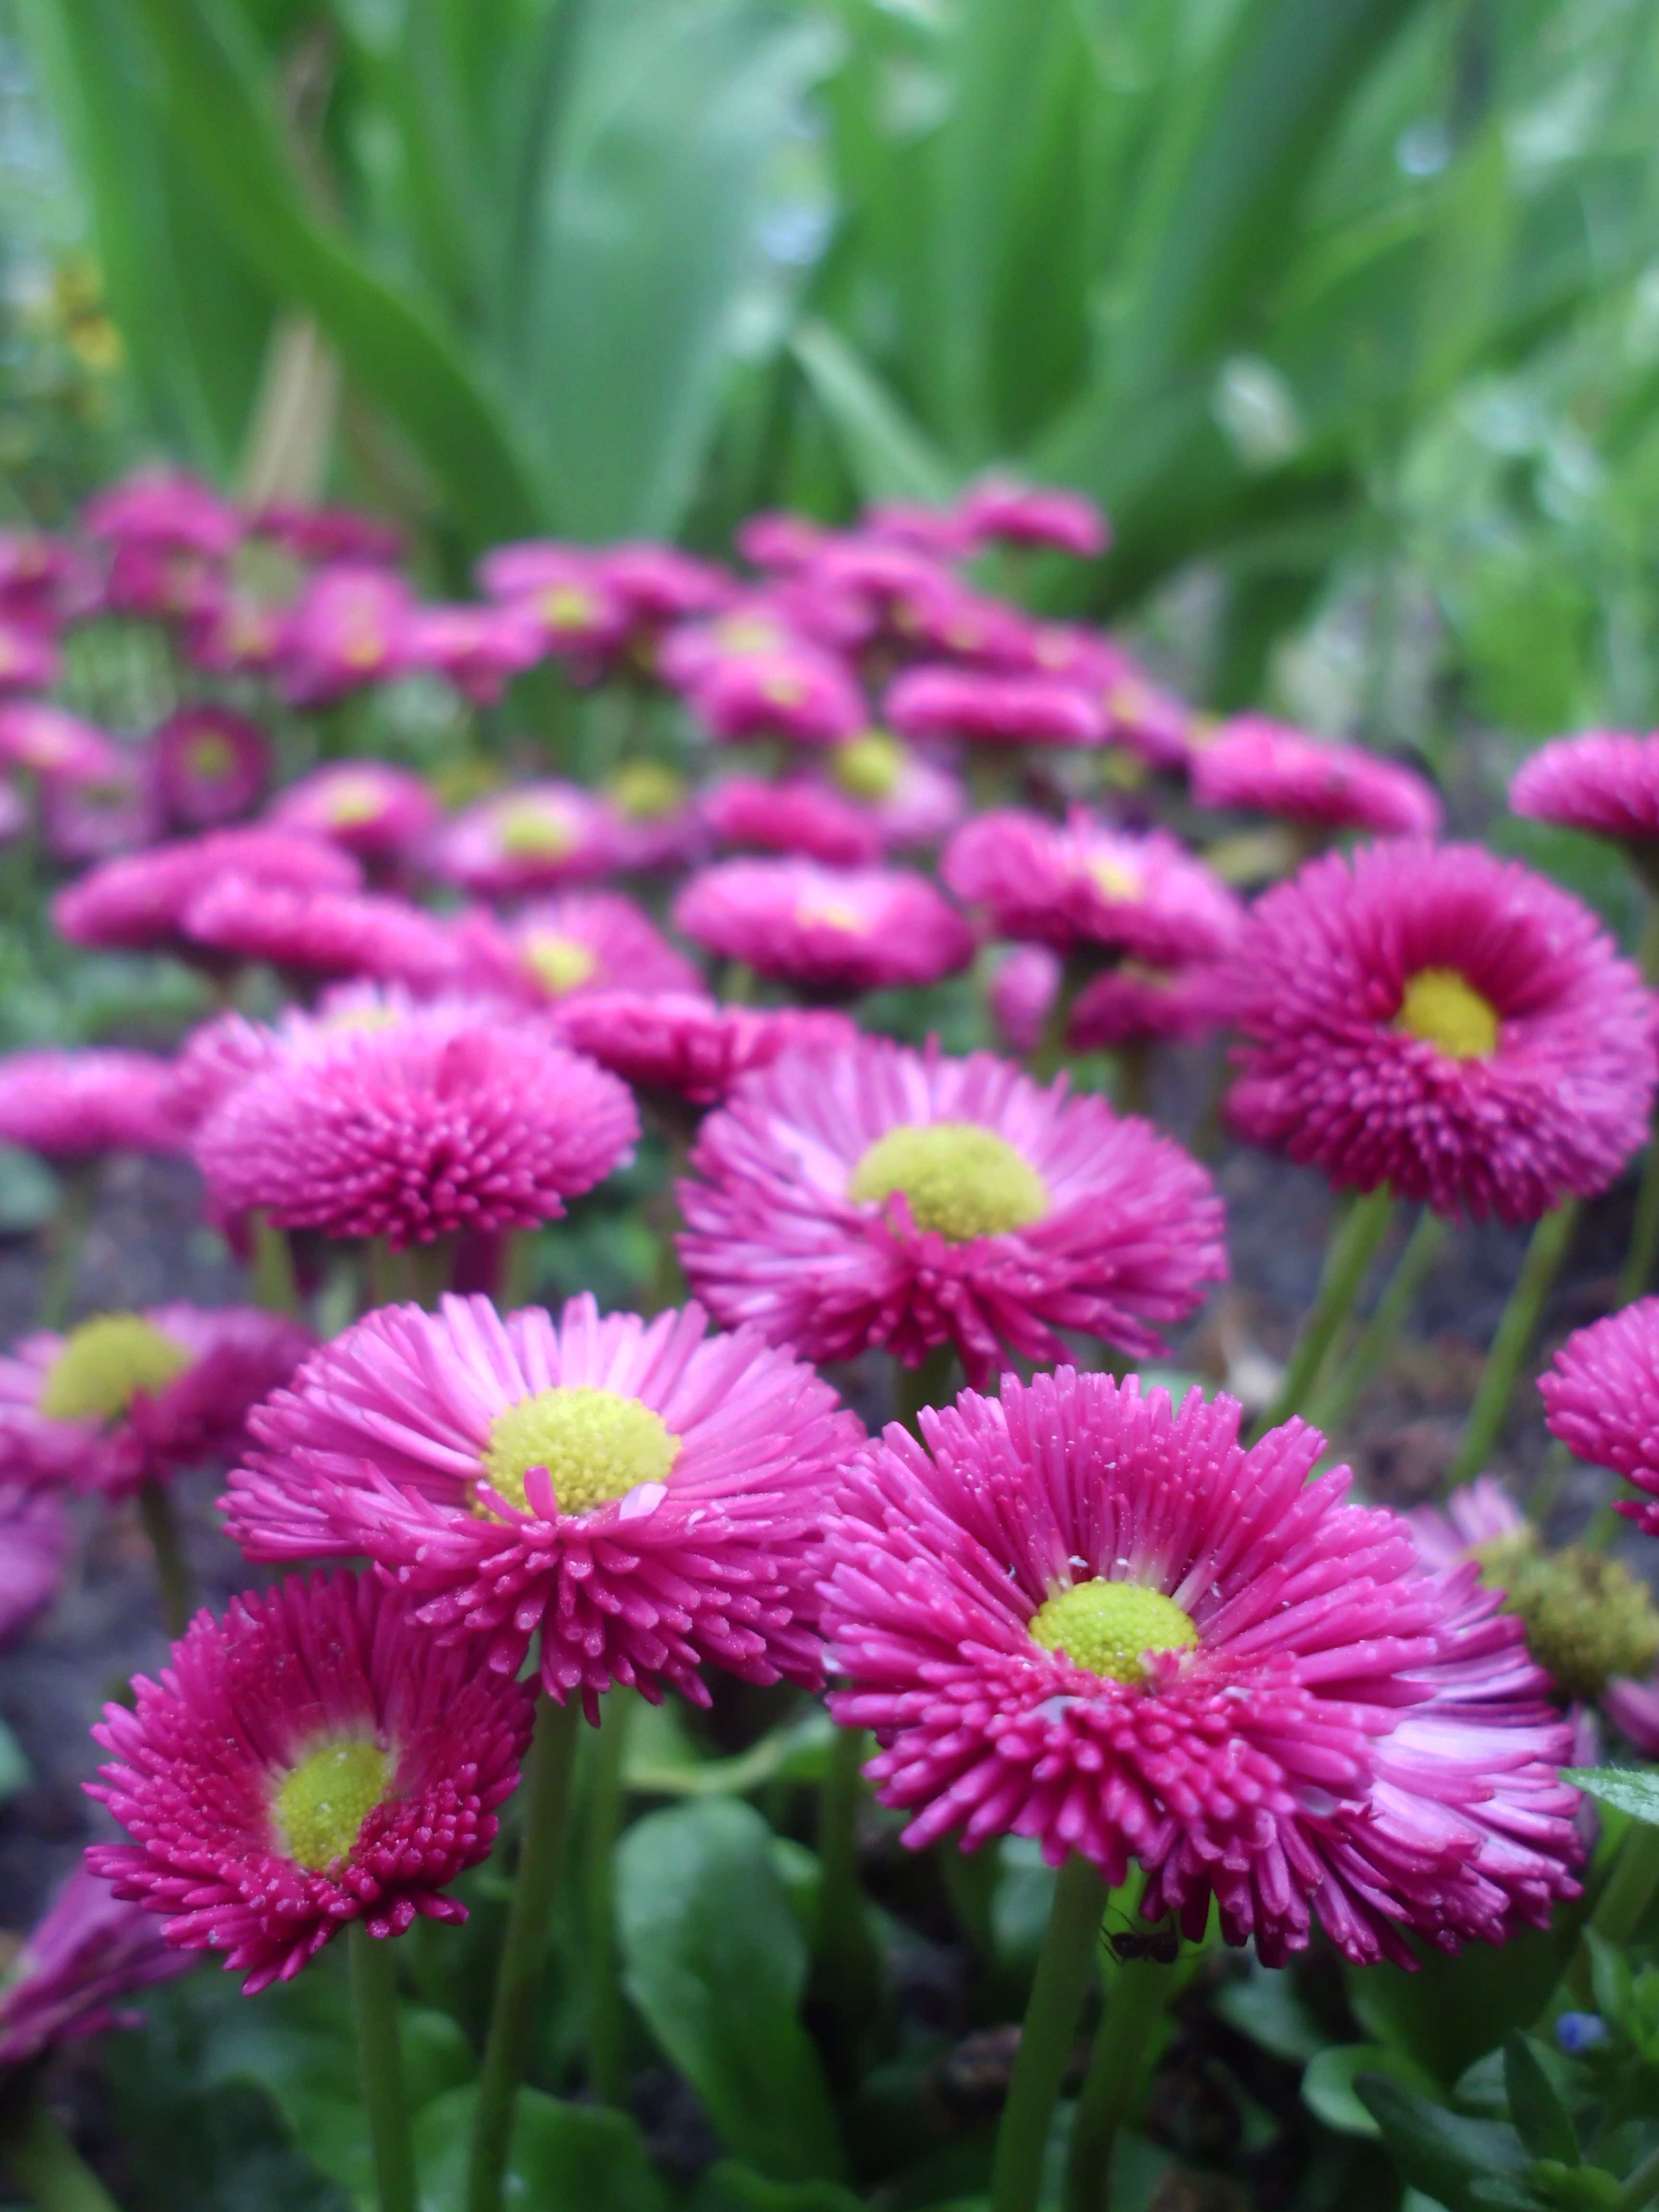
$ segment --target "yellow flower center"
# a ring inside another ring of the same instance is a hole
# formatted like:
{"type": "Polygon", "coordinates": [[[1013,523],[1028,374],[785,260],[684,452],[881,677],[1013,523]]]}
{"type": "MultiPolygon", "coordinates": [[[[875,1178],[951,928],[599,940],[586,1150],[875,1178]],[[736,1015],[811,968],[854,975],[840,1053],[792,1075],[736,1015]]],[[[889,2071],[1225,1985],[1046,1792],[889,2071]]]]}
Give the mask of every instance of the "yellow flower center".
{"type": "Polygon", "coordinates": [[[592,620],[596,606],[592,594],[578,586],[567,585],[549,589],[540,596],[540,609],[543,618],[552,629],[560,630],[582,628],[592,620]]]}
{"type": "Polygon", "coordinates": [[[866,934],[870,918],[865,911],[851,901],[830,895],[807,896],[798,902],[795,921],[801,926],[818,925],[856,935],[866,934]]]}
{"type": "Polygon", "coordinates": [[[392,1768],[391,1757],[371,1741],[347,1739],[327,1742],[288,1773],[274,1794],[273,1814],[283,1850],[296,1864],[311,1871],[323,1871],[350,1856],[368,1814],[385,1800],[392,1768]]]}
{"type": "Polygon", "coordinates": [[[137,1394],[158,1392],[192,1366],[193,1352],[136,1314],[102,1315],[83,1323],[70,1333],[46,1374],[39,1409],[51,1419],[111,1421],[126,1411],[137,1394]]]}
{"type": "MultiPolygon", "coordinates": [[[[528,1511],[525,1478],[536,1468],[545,1468],[561,1514],[580,1514],[621,1498],[641,1484],[665,1481],[679,1453],[682,1443],[655,1412],[635,1398],[592,1386],[570,1386],[543,1390],[507,1408],[494,1419],[483,1462],[489,1483],[502,1498],[521,1512],[528,1511]]],[[[480,1502],[475,1510],[486,1514],[489,1509],[480,1502]]]]}
{"type": "Polygon", "coordinates": [[[1454,969],[1431,966],[1418,972],[1408,981],[1395,1021],[1396,1028],[1430,1043],[1447,1056],[1460,1060],[1486,1057],[1496,1048],[1500,1022],[1496,1009],[1454,969]]]}
{"type": "Polygon", "coordinates": [[[1146,1679],[1145,1654],[1196,1649],[1200,1641],[1197,1628],[1185,1611],[1163,1592],[1135,1583],[1094,1579],[1054,1592],[1034,1613],[1029,1626],[1031,1640],[1047,1650],[1064,1653],[1073,1663],[1101,1677],[1131,1686],[1146,1679]]]}
{"type": "Polygon", "coordinates": [[[836,750],[830,766],[835,781],[850,795],[872,803],[890,796],[901,776],[908,755],[900,742],[886,732],[872,728],[836,750]]]}
{"type": "Polygon", "coordinates": [[[807,687],[799,677],[787,672],[781,672],[763,678],[760,687],[763,696],[769,703],[782,708],[792,708],[800,705],[807,696],[807,687]]]}
{"type": "Polygon", "coordinates": [[[1101,892],[1108,899],[1120,902],[1138,900],[1142,895],[1143,884],[1138,872],[1123,861],[1108,854],[1091,857],[1088,862],[1088,872],[1101,892]]]}
{"type": "Polygon", "coordinates": [[[591,948],[577,939],[552,931],[530,932],[524,943],[524,957],[537,980],[552,997],[562,996],[589,981],[598,970],[599,960],[591,948]]]}
{"type": "Polygon", "coordinates": [[[209,781],[229,775],[236,765],[236,754],[229,740],[221,734],[212,733],[198,738],[189,749],[192,771],[209,781]]]}
{"type": "Polygon", "coordinates": [[[761,617],[738,617],[726,619],[718,625],[716,633],[722,647],[730,653],[739,654],[762,653],[776,649],[783,641],[781,635],[775,625],[761,617]]]}
{"type": "Polygon", "coordinates": [[[682,780],[672,769],[655,762],[640,761],[629,763],[618,771],[608,788],[614,805],[630,820],[658,820],[671,815],[681,803],[685,789],[682,780]]]}
{"type": "Polygon", "coordinates": [[[379,787],[368,777],[344,779],[335,785],[327,800],[327,816],[331,825],[349,827],[370,822],[381,811],[382,800],[379,787]]]}
{"type": "Polygon", "coordinates": [[[856,1164],[848,1186],[848,1196],[856,1201],[884,1200],[896,1191],[903,1193],[918,1228],[938,1232],[953,1243],[1023,1228],[1043,1218],[1050,1206],[1046,1186],[1028,1161],[1000,1136],[975,1123],[940,1123],[894,1127],[868,1148],[856,1164]]]}
{"type": "Polygon", "coordinates": [[[1620,1561],[1572,1546],[1554,1553],[1541,1552],[1535,1533],[1528,1528],[1473,1547],[1486,1585],[1504,1590],[1504,1609],[1520,1618],[1532,1658],[1552,1677],[1563,1698],[1595,1698],[1615,1675],[1646,1679],[1659,1659],[1659,1611],[1648,1588],[1620,1561]]]}
{"type": "Polygon", "coordinates": [[[578,840],[569,823],[561,816],[535,805],[522,805],[508,810],[501,819],[499,833],[502,851],[511,857],[560,859],[573,852],[578,840]]]}

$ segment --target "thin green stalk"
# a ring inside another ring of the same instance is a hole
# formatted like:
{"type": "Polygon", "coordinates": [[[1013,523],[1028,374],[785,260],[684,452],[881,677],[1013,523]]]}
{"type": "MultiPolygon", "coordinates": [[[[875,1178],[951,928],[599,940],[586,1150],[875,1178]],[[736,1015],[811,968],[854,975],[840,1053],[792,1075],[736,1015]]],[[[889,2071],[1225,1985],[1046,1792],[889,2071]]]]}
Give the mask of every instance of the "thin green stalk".
{"type": "Polygon", "coordinates": [[[61,1331],[69,1317],[76,1286],[81,1255],[93,1211],[96,1170],[94,1163],[70,1166],[60,1171],[61,1203],[46,1236],[46,1255],[38,1322],[44,1330],[61,1331]]]}
{"type": "Polygon", "coordinates": [[[115,2201],[80,2155],[45,2105],[31,2100],[0,2135],[0,2162],[43,2212],[119,2212],[115,2201]]]}
{"type": "Polygon", "coordinates": [[[939,1407],[952,1402],[955,1395],[951,1388],[957,1363],[954,1346],[948,1342],[934,1347],[916,1367],[899,1367],[896,1373],[894,1417],[919,1436],[918,1414],[923,1407],[939,1407]]]}
{"type": "Polygon", "coordinates": [[[1565,1974],[1561,1993],[1569,2002],[1585,2002],[1591,1995],[1591,1959],[1588,1936],[1592,1933],[1615,1948],[1627,1948],[1659,1892],[1659,1826],[1632,1820],[1565,1974]]]}
{"type": "Polygon", "coordinates": [[[1617,1288],[1617,1303],[1621,1307],[1643,1296],[1651,1282],[1656,1261],[1659,1257],[1659,1139],[1650,1139],[1644,1158],[1630,1239],[1617,1288]]]}
{"type": "Polygon", "coordinates": [[[1616,2212],[1640,2212],[1659,2195],[1659,2149],[1656,2149],[1637,2166],[1626,2180],[1616,2202],[1616,2212]]]}
{"type": "Polygon", "coordinates": [[[1472,1479],[1484,1469],[1506,1413],[1522,1359],[1535,1334],[1542,1307],[1569,1248],[1580,1212],[1579,1201],[1571,1199],[1539,1220],[1529,1242],[1519,1276],[1501,1316],[1458,1449],[1443,1486],[1448,1491],[1472,1479]]]}
{"type": "Polygon", "coordinates": [[[347,1936],[360,2083],[369,2130],[380,2212],[416,2212],[416,2185],[398,2030],[396,1970],[391,1940],[371,1937],[362,1919],[349,1923],[347,1936]]]}
{"type": "Polygon", "coordinates": [[[194,1583],[168,1486],[150,1477],[142,1484],[138,1495],[139,1516],[154,1554],[163,1618],[169,1638],[175,1640],[185,1633],[195,1609],[194,1583]]]}
{"type": "Polygon", "coordinates": [[[1298,1412],[1314,1388],[1328,1353],[1356,1297],[1389,1227],[1395,1201],[1386,1186],[1356,1200],[1333,1234],[1327,1251],[1314,1306],[1305,1318],[1277,1395],[1256,1424],[1252,1435],[1257,1437],[1298,1412]]]}
{"type": "Polygon", "coordinates": [[[412,1254],[408,1248],[395,1251],[384,1237],[372,1239],[368,1246],[370,1297],[374,1307],[418,1301],[412,1254]]]}
{"type": "Polygon", "coordinates": [[[587,1902],[592,2002],[589,2041],[589,2079],[595,2095],[605,2105],[622,2106],[628,2090],[625,2045],[626,2025],[615,1923],[615,1854],[626,1802],[624,1775],[627,1741],[638,1702],[637,1692],[619,1685],[607,1692],[601,1705],[601,1725],[591,1738],[587,1813],[587,1902]]]}
{"type": "Polygon", "coordinates": [[[1435,1266],[1447,1234],[1447,1224],[1426,1207],[1422,1210],[1401,1257],[1359,1338],[1323,1389],[1316,1391],[1306,1416],[1313,1425],[1333,1433],[1346,1418],[1393,1344],[1435,1266]]]}
{"type": "Polygon", "coordinates": [[[260,1213],[253,1217],[252,1289],[255,1303],[268,1312],[295,1319],[303,1318],[303,1305],[288,1233],[260,1213]]]}
{"type": "Polygon", "coordinates": [[[497,1972],[491,2016],[478,2084],[470,2163],[468,2212],[499,2212],[517,2094],[528,2059],[542,1973],[548,1921],[563,1848],[580,1710],[574,1697],[562,1708],[543,1692],[538,1697],[535,1731],[526,1771],[526,1796],[516,1877],[497,1972]]]}
{"type": "Polygon", "coordinates": [[[1172,1991],[1170,1967],[1146,1958],[1119,1961],[1108,1981],[1103,2013],[1093,2042],[1074,2119],[1068,2161],[1065,2212],[1109,2212],[1112,2154],[1117,2134],[1130,2113],[1147,2060],[1152,2026],[1172,1991]]]}
{"type": "Polygon", "coordinates": [[[443,1236],[431,1241],[410,1246],[407,1254],[415,1299],[427,1311],[434,1311],[441,1297],[450,1289],[457,1253],[457,1239],[453,1236],[443,1236]]]}
{"type": "Polygon", "coordinates": [[[817,1931],[820,1985],[841,2022],[858,2039],[870,2016],[879,1989],[881,1968],[859,1874],[858,1845],[860,1819],[866,1792],[861,1769],[872,1749],[867,1731],[858,1728],[837,1728],[831,1744],[828,1767],[819,1792],[817,1845],[821,1873],[817,1931]]]}
{"type": "Polygon", "coordinates": [[[1036,2212],[1049,2131],[1088,1981],[1092,1974],[1107,1889],[1098,1873],[1088,1861],[1073,1853],[1060,1870],[996,2142],[989,2198],[990,2212],[1036,2212]]]}

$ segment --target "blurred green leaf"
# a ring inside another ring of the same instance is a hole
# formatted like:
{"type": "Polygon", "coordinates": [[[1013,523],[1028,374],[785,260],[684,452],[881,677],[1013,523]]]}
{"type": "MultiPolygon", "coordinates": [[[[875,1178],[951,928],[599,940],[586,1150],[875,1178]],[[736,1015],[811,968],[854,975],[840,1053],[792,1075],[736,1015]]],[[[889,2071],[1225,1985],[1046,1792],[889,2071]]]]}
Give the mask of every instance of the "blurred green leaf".
{"type": "Polygon", "coordinates": [[[1472,2193],[1477,2183],[1523,2174],[1532,2161],[1514,2130],[1507,2126],[1458,2117],[1401,2082],[1381,2074],[1360,2074],[1355,2084],[1357,2094],[1374,2118],[1404,2179],[1453,2212],[1461,2212],[1475,2201],[1472,2193]]]}
{"type": "Polygon", "coordinates": [[[1580,2163],[1579,2144],[1571,2116],[1528,2037],[1514,2032],[1505,2039],[1504,2050],[1504,2080],[1510,2118],[1523,2143],[1535,2158],[1555,2160],[1571,2166],[1580,2163]]]}
{"type": "Polygon", "coordinates": [[[1291,1972],[1265,1966],[1251,1954],[1243,1972],[1231,1974],[1218,1984],[1212,1999],[1213,2008],[1228,2024],[1266,2050],[1293,2063],[1305,2064],[1326,2047],[1328,2039],[1300,1995],[1291,1972]]]}
{"type": "Polygon", "coordinates": [[[33,1771],[27,1758],[11,1728],[3,1720],[0,1720],[0,1805],[28,1787],[33,1778],[33,1771]]]}
{"type": "Polygon", "coordinates": [[[1480,2055],[1499,2045],[1512,2029],[1529,2027],[1543,2011],[1570,1959],[1588,1907],[1581,1899],[1557,1911],[1548,1929],[1526,1929],[1502,1946],[1470,1946],[1454,1957],[1421,1948],[1416,1972],[1389,1964],[1346,1970],[1344,1979],[1353,2013],[1372,2039],[1410,2055],[1447,2089],[1480,2055]]]}
{"type": "Polygon", "coordinates": [[[1659,1770],[1629,1768],[1563,1769],[1562,1778],[1593,1797],[1649,1825],[1659,1825],[1659,1770]]]}
{"type": "Polygon", "coordinates": [[[791,346],[817,399],[839,434],[862,497],[867,501],[915,501],[943,505],[957,488],[959,476],[852,346],[825,323],[811,320],[794,332],[791,346]]]}
{"type": "Polygon", "coordinates": [[[699,1753],[672,1708],[644,1706],[637,1714],[629,1742],[627,1778],[629,1789],[637,1794],[676,1796],[743,1796],[770,1781],[816,1782],[822,1779],[835,1730],[827,1713],[818,1705],[763,1737],[747,1752],[730,1758],[708,1758],[699,1753]]]}
{"type": "Polygon", "coordinates": [[[806,1942],[772,1863],[770,1831],[757,1812],[734,1799],[715,1799],[648,1815],[628,1829],[618,1849],[617,1889],[618,1932],[628,1990],[664,2051],[696,2087],[721,2136],[738,2154],[768,2176],[784,2180],[842,2173],[846,2158],[819,2062],[798,2015],[807,1972],[806,1942]]]}
{"type": "Polygon", "coordinates": [[[733,2160],[720,2160],[700,2178],[687,2212],[858,2212],[863,2201],[839,2184],[827,2181],[786,2182],[774,2181],[733,2160]]]}
{"type": "Polygon", "coordinates": [[[26,1235],[40,1228],[57,1212],[62,1199],[61,1183],[48,1165],[35,1155],[9,1145],[0,1145],[0,1236],[26,1235]]]}
{"type": "Polygon", "coordinates": [[[1358,2096],[1354,2085],[1358,2075],[1386,2076],[1425,2095],[1431,2095],[1435,2086],[1431,2077],[1407,2054],[1371,2044],[1329,2046],[1316,2051],[1305,2067],[1301,2086],[1303,2102],[1326,2125],[1340,2133],[1376,2137],[1382,2132],[1367,2104],[1358,2096]]]}
{"type": "MultiPolygon", "coordinates": [[[[670,2197],[651,2163],[636,2124],[624,2113],[560,2100],[525,2086],[518,2094],[504,2184],[504,2201],[540,2212],[669,2212],[670,2197]]],[[[453,2090],[426,2106],[415,2120],[414,2147],[419,2176],[419,2212],[465,2212],[468,2203],[468,2163],[476,2089],[471,2085],[453,2090]]]]}

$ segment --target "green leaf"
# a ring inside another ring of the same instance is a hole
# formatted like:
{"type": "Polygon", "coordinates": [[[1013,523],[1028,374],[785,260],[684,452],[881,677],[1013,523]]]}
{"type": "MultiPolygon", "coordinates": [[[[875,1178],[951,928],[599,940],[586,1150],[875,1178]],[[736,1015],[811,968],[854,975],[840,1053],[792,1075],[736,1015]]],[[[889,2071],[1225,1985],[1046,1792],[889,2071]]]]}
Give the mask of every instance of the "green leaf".
{"type": "Polygon", "coordinates": [[[0,1719],[0,1804],[3,1803],[28,1786],[33,1778],[31,1765],[10,1726],[0,1719]]]}
{"type": "MultiPolygon", "coordinates": [[[[505,2203],[538,2212],[670,2212],[668,2191],[652,2166],[637,2124],[626,2114],[556,2099],[526,2086],[518,2093],[503,2193],[505,2203]]],[[[421,2212],[465,2212],[468,2203],[468,2166],[476,2087],[468,2084],[428,2104],[416,2118],[414,2137],[421,2212]]]]}
{"type": "Polygon", "coordinates": [[[1387,2076],[1415,2091],[1431,2096],[1435,2086],[1431,2077],[1407,2054],[1376,2045],[1328,2046],[1318,2051],[1305,2067],[1301,2087],[1303,2101],[1319,2120],[1339,2133],[1376,2138],[1382,2130],[1353,2087],[1358,2075],[1387,2076]]]}
{"type": "Polygon", "coordinates": [[[860,2212],[861,2200],[839,2184],[831,2181],[780,2182],[769,2179],[735,2160],[720,2160],[702,2175],[687,2212],[860,2212]]]}
{"type": "Polygon", "coordinates": [[[1562,1770],[1562,1779],[1595,1798],[1649,1825],[1659,1825],[1659,1768],[1603,1768],[1562,1770]]]}
{"type": "Polygon", "coordinates": [[[1416,1972],[1389,1964],[1346,1970],[1345,1984],[1356,2016],[1371,2039],[1408,2052],[1443,2087],[1449,2088],[1476,2058],[1500,2044],[1510,2029],[1528,2027],[1543,2012],[1571,1955],[1589,1905],[1583,1899],[1557,1911],[1548,1929],[1526,1929],[1502,1946],[1471,1946],[1455,1958],[1420,1947],[1416,1972]]]}
{"type": "Polygon", "coordinates": [[[668,1796],[743,1796],[770,1781],[816,1782],[822,1779],[835,1729],[823,1708],[815,1705],[799,1718],[771,1730],[744,1753],[724,1759],[701,1756],[670,1705],[641,1707],[629,1734],[627,1769],[627,1785],[634,1793],[668,1796]]]}
{"type": "Polygon", "coordinates": [[[866,501],[917,501],[943,505],[960,486],[958,473],[852,345],[828,324],[817,320],[805,323],[793,335],[792,349],[817,398],[838,434],[860,494],[866,501]]]}
{"type": "Polygon", "coordinates": [[[817,2057],[798,2015],[809,1964],[805,1938],[774,1867],[769,1826],[751,1808],[736,1800],[714,1799],[651,1814],[629,1829],[617,1850],[617,1885],[618,1933],[628,1991],[665,2054],[696,2087],[722,2137],[740,2157],[772,2179],[792,2179],[842,2173],[846,2157],[817,2057]]]}
{"type": "Polygon", "coordinates": [[[1265,1967],[1253,1956],[1247,1961],[1247,1972],[1232,1974],[1218,1984],[1212,2000],[1212,2008],[1229,2025],[1267,2051],[1293,2063],[1306,2064],[1327,2047],[1328,2037],[1302,1998],[1291,1974],[1282,1969],[1265,1967]]]}
{"type": "Polygon", "coordinates": [[[1403,2179],[1455,2212],[1471,2203],[1473,2185],[1492,2178],[1520,2177],[1531,2162],[1515,2130],[1502,2124],[1460,2118],[1400,2081],[1379,2074],[1361,2075],[1355,2082],[1356,2094],[1375,2118],[1403,2179]]]}
{"type": "Polygon", "coordinates": [[[1571,2118],[1528,2039],[1517,2032],[1505,2039],[1504,2051],[1504,2081],[1510,2120],[1526,2147],[1535,2158],[1555,2160],[1571,2167],[1581,2163],[1577,2138],[1571,2118]]]}

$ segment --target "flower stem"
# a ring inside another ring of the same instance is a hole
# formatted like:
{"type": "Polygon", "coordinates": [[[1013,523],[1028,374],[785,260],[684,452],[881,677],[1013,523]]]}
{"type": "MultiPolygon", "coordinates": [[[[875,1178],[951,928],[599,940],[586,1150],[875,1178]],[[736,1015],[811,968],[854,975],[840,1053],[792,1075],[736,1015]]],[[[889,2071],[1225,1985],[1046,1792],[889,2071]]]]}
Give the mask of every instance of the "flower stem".
{"type": "Polygon", "coordinates": [[[1108,1982],[1103,2014],[1093,2042],[1073,2124],[1066,2178],[1066,2212],[1108,2212],[1112,2154],[1117,2134],[1128,2115],[1150,2051],[1152,2027],[1170,1992],[1170,1969],[1148,1959],[1119,1962],[1108,1982]]]}
{"type": "Polygon", "coordinates": [[[1358,1341],[1324,1389],[1316,1393],[1307,1417],[1312,1425],[1331,1434],[1346,1419],[1396,1337],[1436,1263],[1448,1231],[1443,1219],[1426,1207],[1422,1210],[1401,1257],[1358,1341]]]}
{"type": "Polygon", "coordinates": [[[1313,1387],[1337,1334],[1350,1310],[1389,1227],[1395,1205],[1391,1192],[1386,1186],[1357,1200],[1330,1237],[1315,1303],[1303,1325],[1278,1393],[1252,1431],[1252,1441],[1297,1413],[1313,1387]]]}
{"type": "Polygon", "coordinates": [[[1048,2135],[1084,1996],[1091,1973],[1108,1890],[1092,1864],[1074,1853],[1060,1870],[996,2142],[989,2198],[990,2212],[1036,2212],[1048,2135]]]}
{"type": "Polygon", "coordinates": [[[575,1698],[558,1706],[543,1692],[538,1697],[535,1730],[526,1771],[526,1799],[516,1877],[499,1962],[493,2007],[477,2092],[471,2154],[468,2212],[499,2212],[517,2092],[528,2058],[544,1962],[548,1921],[564,1841],[580,1714],[575,1698]]]}
{"type": "Polygon", "coordinates": [[[626,1800],[624,1770],[627,1741],[638,1700],[635,1692],[617,1685],[602,1700],[600,1728],[592,1735],[588,1794],[587,1907],[589,1922],[591,2008],[589,2039],[589,2078],[595,2094],[605,2105],[621,2106],[626,2098],[625,2021],[615,1923],[615,1854],[626,1800]]]}
{"type": "Polygon", "coordinates": [[[153,1477],[145,1479],[138,1492],[138,1512],[155,1558],[163,1618],[169,1638],[175,1640],[185,1633],[195,1608],[194,1583],[169,1487],[153,1477]]]}
{"type": "Polygon", "coordinates": [[[43,2103],[31,2100],[0,2136],[0,2161],[43,2212],[119,2212],[114,2200],[73,2146],[66,2134],[43,2103]]]}
{"type": "Polygon", "coordinates": [[[380,2212],[416,2212],[416,2186],[398,2029],[395,1963],[390,1939],[373,1938],[362,1921],[356,1918],[348,1925],[347,1936],[361,2090],[370,2133],[380,2212]]]}
{"type": "Polygon", "coordinates": [[[46,1330],[60,1331],[68,1319],[77,1283],[80,1259],[93,1209],[95,1164],[85,1163],[64,1168],[60,1176],[61,1201],[46,1237],[46,1258],[38,1324],[46,1330]]]}
{"type": "Polygon", "coordinates": [[[1520,1364],[1535,1334],[1543,1305],[1568,1249],[1580,1212],[1579,1201],[1571,1199],[1539,1220],[1531,1237],[1518,1279],[1502,1314],[1456,1454],[1447,1474],[1443,1487],[1449,1490],[1467,1482],[1484,1468],[1506,1413],[1520,1364]]]}
{"type": "Polygon", "coordinates": [[[1644,1154],[1633,1217],[1631,1237],[1618,1284],[1616,1302],[1621,1307],[1644,1295],[1652,1279],[1656,1259],[1659,1257],[1659,1135],[1651,1137],[1644,1154]]]}
{"type": "Polygon", "coordinates": [[[261,1213],[253,1217],[252,1289],[255,1303],[268,1312],[295,1319],[303,1318],[302,1303],[288,1234],[261,1213]]]}
{"type": "Polygon", "coordinates": [[[1617,1855],[1564,1978],[1563,1992],[1574,2002],[1584,2002],[1591,1993],[1591,1960],[1588,1936],[1592,1933],[1616,1949],[1627,1948],[1659,1891],[1659,1827],[1633,1819],[1620,1845],[1617,1855]]]}
{"type": "Polygon", "coordinates": [[[951,1402],[956,1359],[955,1347],[948,1341],[933,1348],[918,1366],[896,1369],[894,1416],[919,1437],[918,1414],[922,1408],[937,1407],[951,1402]]]}
{"type": "Polygon", "coordinates": [[[821,1986],[840,2021],[859,2039],[868,2022],[880,1985],[880,1963],[859,1876],[858,1831],[865,1790],[861,1768],[872,1748],[867,1731],[860,1728],[837,1728],[830,1746],[828,1767],[819,1793],[817,1841],[821,1873],[817,1933],[821,1986]]]}

